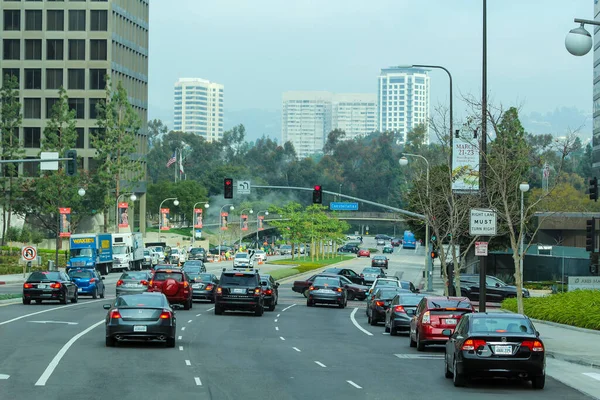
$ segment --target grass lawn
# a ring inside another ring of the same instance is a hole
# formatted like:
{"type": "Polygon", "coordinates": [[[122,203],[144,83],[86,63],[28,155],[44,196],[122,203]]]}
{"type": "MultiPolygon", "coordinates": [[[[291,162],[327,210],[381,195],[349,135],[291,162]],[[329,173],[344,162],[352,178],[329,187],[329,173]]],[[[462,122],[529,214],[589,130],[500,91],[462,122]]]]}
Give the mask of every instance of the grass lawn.
{"type": "Polygon", "coordinates": [[[22,298],[22,294],[18,293],[14,293],[10,294],[0,294],[0,300],[16,299],[21,298],[22,298]]]}
{"type": "Polygon", "coordinates": [[[304,257],[296,258],[293,260],[281,260],[270,262],[267,264],[284,265],[294,265],[294,268],[287,268],[271,271],[269,274],[276,280],[282,279],[294,275],[306,272],[351,259],[356,258],[351,256],[338,256],[330,258],[322,259],[313,261],[309,258],[304,259],[304,257]]]}

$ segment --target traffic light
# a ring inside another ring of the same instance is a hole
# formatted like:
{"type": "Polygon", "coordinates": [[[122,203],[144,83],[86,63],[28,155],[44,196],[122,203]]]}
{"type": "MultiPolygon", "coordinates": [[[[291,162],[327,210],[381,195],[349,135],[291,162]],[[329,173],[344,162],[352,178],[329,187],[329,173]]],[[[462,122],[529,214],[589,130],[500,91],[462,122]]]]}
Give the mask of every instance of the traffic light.
{"type": "Polygon", "coordinates": [[[587,220],[586,223],[586,251],[595,252],[595,218],[590,219],[592,220],[587,220]]]}
{"type": "Polygon", "coordinates": [[[597,201],[598,199],[598,179],[596,177],[589,179],[589,199],[592,200],[597,201]]]}
{"type": "Polygon", "coordinates": [[[317,185],[314,186],[313,195],[313,204],[322,204],[322,187],[323,186],[317,185]]]}
{"type": "Polygon", "coordinates": [[[70,159],[66,161],[66,175],[69,176],[75,176],[77,173],[77,151],[75,150],[67,150],[65,154],[65,158],[69,158],[70,159]]]}
{"type": "Polygon", "coordinates": [[[436,250],[432,250],[431,253],[431,258],[433,259],[438,258],[438,251],[436,250]]]}
{"type": "Polygon", "coordinates": [[[592,253],[591,256],[590,268],[589,269],[590,273],[595,276],[596,275],[598,274],[598,270],[600,254],[598,253],[592,253]]]}
{"type": "Polygon", "coordinates": [[[233,197],[233,179],[229,178],[225,178],[224,181],[224,198],[228,199],[232,199],[233,197]]]}
{"type": "Polygon", "coordinates": [[[431,238],[431,242],[435,242],[437,238],[435,235],[432,235],[431,238]]]}

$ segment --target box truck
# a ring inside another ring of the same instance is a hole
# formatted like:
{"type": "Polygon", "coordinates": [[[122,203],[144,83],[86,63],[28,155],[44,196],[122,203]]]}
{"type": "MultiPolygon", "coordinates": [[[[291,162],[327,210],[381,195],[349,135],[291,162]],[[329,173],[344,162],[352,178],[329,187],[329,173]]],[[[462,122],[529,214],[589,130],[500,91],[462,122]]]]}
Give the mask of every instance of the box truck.
{"type": "Polygon", "coordinates": [[[67,274],[70,268],[86,268],[98,270],[102,275],[106,275],[112,271],[113,267],[112,238],[110,233],[88,233],[86,234],[73,234],[70,238],[70,258],[66,266],[67,274]]]}
{"type": "Polygon", "coordinates": [[[142,233],[135,232],[133,233],[118,233],[112,234],[113,257],[114,261],[113,265],[113,269],[118,270],[142,270],[142,264],[144,260],[144,246],[142,233]]]}

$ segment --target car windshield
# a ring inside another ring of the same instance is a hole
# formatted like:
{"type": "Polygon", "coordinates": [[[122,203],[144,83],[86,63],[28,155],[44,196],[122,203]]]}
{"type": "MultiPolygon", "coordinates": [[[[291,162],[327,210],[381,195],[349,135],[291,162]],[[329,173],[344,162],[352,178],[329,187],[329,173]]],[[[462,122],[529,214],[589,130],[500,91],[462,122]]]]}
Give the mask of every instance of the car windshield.
{"type": "Polygon", "coordinates": [[[148,279],[148,273],[146,272],[126,272],[128,273],[123,273],[119,279],[122,280],[143,280],[148,279]]]}
{"type": "Polygon", "coordinates": [[[394,280],[378,280],[376,283],[376,287],[384,286],[388,286],[399,287],[400,285],[398,281],[394,280]]]}
{"type": "Polygon", "coordinates": [[[204,251],[204,249],[200,248],[194,248],[189,252],[192,254],[203,253],[204,251]]]}
{"type": "Polygon", "coordinates": [[[144,251],[144,256],[150,256],[150,252],[148,251],[144,251]]]}
{"type": "Polygon", "coordinates": [[[250,274],[237,273],[235,274],[224,274],[221,276],[220,283],[223,286],[229,285],[234,286],[242,286],[257,287],[257,280],[256,275],[250,274]]]}
{"type": "Polygon", "coordinates": [[[127,249],[126,246],[113,246],[113,254],[120,255],[122,255],[127,253],[127,249]]]}
{"type": "Polygon", "coordinates": [[[163,252],[163,248],[161,247],[155,247],[154,250],[156,252],[161,253],[163,252]]]}
{"type": "Polygon", "coordinates": [[[248,254],[244,253],[238,253],[240,254],[236,254],[235,258],[238,259],[245,259],[249,258],[248,254]]]}
{"type": "Polygon", "coordinates": [[[428,304],[428,308],[431,309],[472,309],[472,304],[464,300],[440,299],[429,299],[428,304]]]}
{"type": "Polygon", "coordinates": [[[398,304],[406,306],[416,306],[421,301],[422,297],[423,296],[400,296],[398,304]]]}
{"type": "Polygon", "coordinates": [[[69,276],[73,278],[79,278],[88,279],[93,277],[93,275],[91,271],[87,270],[79,270],[73,271],[72,269],[69,273],[69,276]]]}
{"type": "Polygon", "coordinates": [[[394,297],[398,294],[398,290],[382,289],[379,292],[379,298],[388,300],[393,298],[394,297]]]}
{"type": "Polygon", "coordinates": [[[28,281],[60,281],[62,280],[59,272],[48,272],[45,271],[41,272],[34,272],[29,276],[28,281]]]}
{"type": "Polygon", "coordinates": [[[400,283],[400,287],[404,289],[409,289],[411,288],[410,283],[410,282],[405,281],[401,281],[400,283]]]}
{"type": "Polygon", "coordinates": [[[179,272],[175,272],[171,271],[171,272],[161,270],[161,271],[155,273],[153,280],[158,281],[165,281],[168,279],[173,279],[178,282],[182,282],[183,280],[183,274],[179,272]]]}
{"type": "Polygon", "coordinates": [[[312,285],[317,286],[325,286],[323,285],[332,286],[339,286],[340,282],[338,278],[328,277],[317,277],[312,285]]]}
{"type": "Polygon", "coordinates": [[[199,266],[186,266],[188,265],[184,266],[184,271],[189,274],[192,273],[200,273],[201,271],[201,267],[199,266]]]}
{"type": "Polygon", "coordinates": [[[527,319],[520,317],[500,317],[496,318],[492,317],[482,317],[480,318],[473,318],[472,323],[472,328],[473,332],[484,333],[523,333],[534,334],[535,331],[531,323],[527,319]]]}
{"type": "Polygon", "coordinates": [[[377,274],[381,273],[380,269],[376,268],[365,268],[364,270],[363,268],[363,273],[373,273],[377,274]]]}
{"type": "Polygon", "coordinates": [[[388,259],[384,256],[374,256],[373,259],[381,260],[385,260],[388,259]]]}
{"type": "Polygon", "coordinates": [[[85,249],[72,249],[70,255],[71,253],[71,257],[92,257],[93,254],[92,249],[87,248],[85,249]]]}
{"type": "Polygon", "coordinates": [[[115,303],[115,307],[132,307],[134,308],[139,307],[160,308],[164,307],[163,297],[158,295],[150,295],[144,294],[142,295],[125,295],[118,297],[115,303]]]}

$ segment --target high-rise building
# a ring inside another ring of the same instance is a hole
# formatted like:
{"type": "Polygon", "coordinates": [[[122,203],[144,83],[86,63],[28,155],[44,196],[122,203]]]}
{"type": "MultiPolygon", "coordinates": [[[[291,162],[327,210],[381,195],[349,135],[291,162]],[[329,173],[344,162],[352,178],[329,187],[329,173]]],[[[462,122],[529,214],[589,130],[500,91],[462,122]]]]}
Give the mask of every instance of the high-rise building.
{"type": "MultiPolygon", "coordinates": [[[[593,176],[600,178],[600,63],[594,62],[593,97],[593,131],[592,144],[593,148],[592,157],[592,170],[593,176]]],[[[598,1],[594,1],[594,16],[595,21],[600,21],[600,5],[598,1]]],[[[594,39],[594,43],[600,43],[600,31],[595,27],[593,32],[594,39]]],[[[594,60],[598,60],[600,57],[600,48],[594,45],[594,60]]]]}
{"type": "MultiPolygon", "coordinates": [[[[426,69],[394,67],[382,69],[378,81],[378,127],[380,132],[395,132],[398,142],[405,142],[407,133],[420,124],[428,126],[430,98],[430,80],[426,69]]],[[[430,135],[426,134],[427,141],[430,135]]]]}
{"type": "Polygon", "coordinates": [[[197,78],[181,78],[175,83],[174,90],[174,130],[189,133],[193,133],[202,136],[208,141],[220,140],[223,136],[223,119],[224,85],[197,78]]]}
{"type": "Polygon", "coordinates": [[[377,96],[374,94],[337,94],[333,95],[332,106],[332,129],[339,129],[344,131],[346,135],[345,139],[352,139],[370,134],[377,131],[377,96]]]}
{"type": "MultiPolygon", "coordinates": [[[[0,29],[2,33],[0,69],[3,79],[6,75],[18,77],[20,87],[20,100],[23,105],[23,120],[19,135],[28,157],[37,159],[45,127],[61,86],[65,88],[69,97],[69,105],[75,113],[78,138],[75,146],[79,156],[83,158],[81,167],[93,171],[97,169],[90,137],[98,132],[96,117],[96,104],[105,97],[105,75],[109,76],[114,88],[120,80],[128,94],[130,102],[141,119],[142,127],[138,133],[137,153],[130,156],[140,159],[147,153],[148,57],[149,0],[35,1],[4,1],[0,2],[0,29]]],[[[138,216],[146,216],[146,180],[138,183],[134,190],[140,200],[135,208],[138,216]]],[[[35,176],[39,168],[37,163],[26,163],[19,166],[19,172],[26,176],[35,176]]],[[[135,227],[145,232],[145,217],[138,218],[135,227]]]]}

